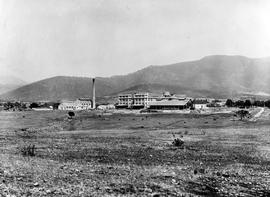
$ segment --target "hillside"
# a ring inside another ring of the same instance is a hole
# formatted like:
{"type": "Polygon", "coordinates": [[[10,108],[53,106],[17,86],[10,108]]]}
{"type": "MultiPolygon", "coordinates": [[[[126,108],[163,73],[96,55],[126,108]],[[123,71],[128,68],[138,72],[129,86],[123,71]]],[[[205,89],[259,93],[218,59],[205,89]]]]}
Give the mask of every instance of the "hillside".
{"type": "Polygon", "coordinates": [[[110,81],[111,84],[119,84],[124,90],[139,84],[159,84],[173,86],[179,86],[178,90],[186,89],[195,94],[199,91],[204,92],[208,95],[210,93],[214,95],[231,95],[243,92],[263,92],[270,93],[270,89],[268,85],[270,81],[270,59],[252,59],[241,56],[208,56],[197,61],[185,62],[164,66],[151,66],[131,74],[123,76],[116,76],[109,78],[103,78],[104,81],[110,81]]]}
{"type": "MultiPolygon", "coordinates": [[[[268,84],[270,84],[270,62],[269,58],[253,59],[241,56],[225,56],[218,55],[214,56],[208,56],[196,61],[185,62],[163,66],[150,66],[136,72],[125,75],[105,78],[100,77],[96,78],[96,96],[115,95],[120,92],[137,91],[160,92],[167,90],[179,94],[185,94],[189,96],[195,96],[228,97],[242,93],[256,94],[260,93],[265,94],[270,94],[270,88],[268,84]]],[[[91,96],[92,83],[90,78],[72,77],[68,77],[58,76],[33,83],[2,95],[1,98],[9,99],[30,100],[49,100],[72,99],[82,97],[91,96]]]]}
{"type": "Polygon", "coordinates": [[[9,91],[16,89],[26,84],[26,82],[16,77],[8,75],[0,75],[0,94],[2,94],[9,91]]]}
{"type": "MultiPolygon", "coordinates": [[[[2,95],[1,98],[6,99],[13,99],[27,101],[55,101],[65,99],[71,100],[75,99],[79,97],[88,97],[92,96],[92,78],[74,77],[58,76],[52,78],[46,79],[36,82],[30,84],[19,88],[15,90],[2,95]]],[[[113,87],[100,80],[96,80],[96,94],[99,96],[105,95],[102,92],[111,93],[114,91],[113,87]]]]}
{"type": "Polygon", "coordinates": [[[139,92],[143,92],[160,93],[167,91],[168,91],[173,94],[180,94],[189,96],[194,97],[202,97],[206,95],[213,97],[220,97],[220,94],[205,90],[195,89],[191,89],[183,87],[176,85],[172,85],[154,84],[138,84],[140,85],[133,86],[127,89],[123,90],[117,93],[130,93],[138,91],[139,92]]]}

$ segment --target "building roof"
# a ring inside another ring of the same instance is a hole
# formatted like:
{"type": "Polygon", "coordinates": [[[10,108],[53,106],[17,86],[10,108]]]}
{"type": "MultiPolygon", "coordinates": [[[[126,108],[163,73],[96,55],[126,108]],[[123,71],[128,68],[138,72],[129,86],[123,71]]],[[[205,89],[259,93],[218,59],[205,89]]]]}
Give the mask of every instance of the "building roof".
{"type": "Polygon", "coordinates": [[[164,93],[163,91],[163,96],[166,97],[170,97],[171,96],[170,92],[166,91],[164,93]]]}
{"type": "Polygon", "coordinates": [[[84,101],[93,101],[89,98],[80,98],[77,100],[84,101]]]}
{"type": "Polygon", "coordinates": [[[149,103],[150,106],[182,106],[186,105],[189,101],[187,100],[164,100],[160,101],[157,101],[149,103]]]}
{"type": "Polygon", "coordinates": [[[119,94],[117,95],[119,96],[132,96],[132,93],[121,93],[119,94]]]}
{"type": "Polygon", "coordinates": [[[133,94],[135,95],[140,94],[150,94],[147,92],[134,92],[133,94]]]}
{"type": "Polygon", "coordinates": [[[73,102],[63,102],[59,105],[64,106],[74,106],[76,104],[73,102]]]}
{"type": "Polygon", "coordinates": [[[207,104],[209,102],[206,100],[196,100],[192,103],[195,104],[207,104]]]}
{"type": "Polygon", "coordinates": [[[163,94],[155,93],[149,93],[149,97],[161,97],[162,95],[163,94]]]}
{"type": "Polygon", "coordinates": [[[63,101],[62,99],[61,104],[65,103],[63,104],[70,103],[74,103],[74,101],[64,100],[63,101]]]}

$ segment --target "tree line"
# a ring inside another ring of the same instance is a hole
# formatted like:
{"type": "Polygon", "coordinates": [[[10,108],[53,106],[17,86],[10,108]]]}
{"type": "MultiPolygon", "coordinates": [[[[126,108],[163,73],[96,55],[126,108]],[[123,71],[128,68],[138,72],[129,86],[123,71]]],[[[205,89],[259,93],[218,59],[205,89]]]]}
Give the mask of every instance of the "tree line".
{"type": "Polygon", "coordinates": [[[0,104],[3,108],[4,110],[19,111],[30,110],[34,108],[48,108],[52,107],[54,109],[58,109],[58,107],[60,103],[56,102],[40,103],[33,102],[33,103],[15,102],[7,101],[9,102],[2,103],[0,104]]]}
{"type": "Polygon", "coordinates": [[[270,100],[265,101],[257,100],[253,102],[252,102],[249,100],[244,100],[246,101],[240,100],[234,101],[231,99],[227,99],[226,104],[227,107],[235,107],[242,108],[259,107],[266,107],[270,108],[270,100]]]}

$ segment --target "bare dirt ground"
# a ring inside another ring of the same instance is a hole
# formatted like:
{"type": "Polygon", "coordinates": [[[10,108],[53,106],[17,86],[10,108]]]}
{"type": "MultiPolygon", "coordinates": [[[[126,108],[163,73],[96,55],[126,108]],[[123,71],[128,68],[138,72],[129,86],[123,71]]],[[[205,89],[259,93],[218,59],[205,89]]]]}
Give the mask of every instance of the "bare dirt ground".
{"type": "Polygon", "coordinates": [[[122,114],[104,115],[91,112],[78,112],[73,120],[67,119],[66,112],[55,111],[49,112],[0,112],[0,192],[2,196],[160,196],[270,196],[270,133],[269,128],[270,122],[269,109],[255,109],[254,114],[261,113],[256,117],[256,121],[239,121],[231,114],[216,114],[212,115],[192,114],[158,114],[146,115],[122,114]],[[34,156],[22,156],[22,148],[34,144],[36,148],[34,156]],[[180,138],[185,142],[182,147],[172,146],[173,138],[180,138]]]}

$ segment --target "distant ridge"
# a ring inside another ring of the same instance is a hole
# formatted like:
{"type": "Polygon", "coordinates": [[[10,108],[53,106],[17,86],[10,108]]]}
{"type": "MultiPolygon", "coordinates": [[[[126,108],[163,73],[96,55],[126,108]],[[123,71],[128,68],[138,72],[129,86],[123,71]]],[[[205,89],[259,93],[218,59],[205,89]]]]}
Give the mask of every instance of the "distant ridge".
{"type": "MultiPolygon", "coordinates": [[[[166,90],[179,94],[185,94],[189,96],[229,97],[239,94],[243,92],[248,92],[255,95],[259,93],[266,95],[270,94],[270,58],[249,58],[242,56],[213,55],[215,56],[208,56],[196,61],[183,62],[164,66],[150,66],[133,73],[125,75],[108,77],[107,78],[101,77],[96,77],[96,94],[98,97],[108,95],[115,95],[121,92],[136,91],[160,92],[166,90]]],[[[31,100],[50,100],[73,99],[80,97],[84,97],[91,96],[91,78],[58,76],[46,79],[24,86],[0,96],[3,99],[31,100]]]]}
{"type": "Polygon", "coordinates": [[[205,90],[191,90],[188,88],[183,87],[175,85],[171,85],[155,84],[141,84],[137,85],[121,91],[117,93],[127,93],[142,92],[161,93],[168,91],[173,94],[183,94],[187,96],[198,97],[202,97],[206,95],[210,95],[214,97],[220,97],[220,95],[219,94],[215,95],[213,92],[205,90]]]}
{"type": "MultiPolygon", "coordinates": [[[[46,79],[35,82],[19,88],[13,91],[7,93],[0,96],[3,99],[12,99],[26,101],[42,101],[47,100],[51,101],[66,100],[73,100],[79,97],[92,97],[92,78],[78,77],[58,76],[50,78],[46,79]]],[[[98,95],[102,95],[103,91],[110,93],[115,90],[110,85],[100,80],[96,80],[96,87],[97,87],[96,91],[98,95]]]]}
{"type": "Polygon", "coordinates": [[[16,77],[9,75],[4,75],[4,76],[0,74],[0,94],[2,94],[9,91],[16,89],[26,84],[26,82],[22,80],[17,77],[16,77]]]}

